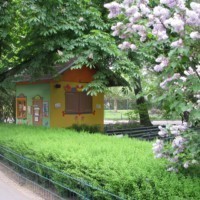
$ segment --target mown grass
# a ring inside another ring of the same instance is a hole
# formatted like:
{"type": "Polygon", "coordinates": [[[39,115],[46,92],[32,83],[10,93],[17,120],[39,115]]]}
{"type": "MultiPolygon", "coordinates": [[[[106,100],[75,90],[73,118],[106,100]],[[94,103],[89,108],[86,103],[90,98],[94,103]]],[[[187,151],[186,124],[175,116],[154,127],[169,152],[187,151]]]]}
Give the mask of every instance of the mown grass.
{"type": "Polygon", "coordinates": [[[129,111],[127,110],[119,110],[116,112],[113,111],[115,110],[104,110],[104,116],[105,120],[128,120],[128,116],[125,114],[129,111]]]}
{"type": "MultiPolygon", "coordinates": [[[[99,134],[78,133],[72,130],[62,129],[51,129],[26,126],[8,125],[0,125],[0,144],[4,145],[11,148],[19,153],[43,164],[68,173],[78,178],[84,179],[94,185],[102,187],[117,195],[122,196],[126,199],[161,199],[171,200],[176,199],[200,199],[200,181],[199,170],[196,170],[193,174],[185,173],[176,174],[167,172],[165,168],[166,164],[164,160],[155,160],[152,153],[152,143],[143,141],[139,141],[135,139],[110,137],[99,134]]],[[[54,177],[54,179],[60,179],[60,177],[54,177]]]]}
{"type": "MultiPolygon", "coordinates": [[[[130,110],[119,110],[116,112],[113,110],[104,110],[104,119],[107,120],[129,120],[128,113],[133,112],[130,110]]],[[[149,110],[150,119],[153,120],[181,120],[181,117],[179,116],[165,116],[162,114],[153,113],[150,111],[149,110]]],[[[139,120],[139,116],[135,110],[135,112],[133,111],[134,114],[130,115],[132,116],[131,120],[139,120]]]]}

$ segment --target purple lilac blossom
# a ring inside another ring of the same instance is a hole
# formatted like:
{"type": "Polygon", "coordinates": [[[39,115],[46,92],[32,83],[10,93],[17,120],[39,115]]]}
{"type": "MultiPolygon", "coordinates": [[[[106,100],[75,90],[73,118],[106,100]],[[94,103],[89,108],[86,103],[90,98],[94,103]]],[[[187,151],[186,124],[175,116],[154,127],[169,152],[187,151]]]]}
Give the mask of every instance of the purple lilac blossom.
{"type": "Polygon", "coordinates": [[[161,5],[162,4],[165,4],[166,5],[170,8],[174,7],[177,3],[177,0],[160,0],[161,5]]]}
{"type": "Polygon", "coordinates": [[[183,146],[186,141],[186,139],[181,136],[177,136],[173,141],[172,143],[172,147],[175,148],[183,148],[183,146]]]}
{"type": "Polygon", "coordinates": [[[183,31],[184,29],[184,25],[185,25],[184,21],[180,15],[176,14],[172,20],[171,20],[170,24],[175,32],[179,33],[183,31]]]}
{"type": "Polygon", "coordinates": [[[164,81],[160,83],[160,87],[163,89],[166,89],[167,83],[168,83],[165,79],[164,81]]]}
{"type": "Polygon", "coordinates": [[[124,26],[122,22],[118,22],[117,24],[111,27],[111,31],[112,29],[113,31],[112,35],[114,36],[118,36],[120,33],[120,31],[124,29],[124,26]]]}
{"type": "Polygon", "coordinates": [[[160,40],[164,40],[168,38],[165,27],[162,25],[163,24],[159,22],[161,21],[156,21],[158,20],[154,21],[152,33],[159,38],[157,39],[160,40]]]}
{"type": "Polygon", "coordinates": [[[195,73],[193,69],[191,68],[193,67],[189,67],[188,70],[185,70],[184,73],[186,76],[194,75],[195,73]]]}
{"type": "Polygon", "coordinates": [[[147,26],[149,27],[153,25],[154,24],[155,16],[153,14],[149,14],[148,17],[148,21],[147,26]]]}
{"type": "Polygon", "coordinates": [[[118,45],[119,48],[123,50],[129,50],[127,49],[136,50],[137,49],[135,45],[130,43],[131,42],[124,41],[122,44],[118,45]]]}
{"type": "Polygon", "coordinates": [[[187,9],[186,12],[186,23],[189,25],[196,26],[200,26],[200,16],[197,12],[196,14],[196,11],[191,10],[187,9]]]}
{"type": "Polygon", "coordinates": [[[169,162],[173,163],[177,163],[179,159],[179,157],[177,156],[175,156],[171,158],[168,158],[169,162]]]}
{"type": "Polygon", "coordinates": [[[173,152],[173,155],[177,155],[183,152],[184,150],[184,146],[183,146],[179,148],[175,148],[177,149],[173,152]]]}
{"type": "Polygon", "coordinates": [[[200,39],[200,33],[197,31],[193,32],[191,32],[190,35],[191,38],[195,40],[198,39],[200,39]]]}
{"type": "Polygon", "coordinates": [[[172,78],[167,78],[167,79],[160,83],[160,87],[163,89],[168,89],[166,87],[168,83],[172,81],[172,78]]]}
{"type": "Polygon", "coordinates": [[[168,66],[169,62],[169,59],[163,56],[159,56],[156,60],[156,62],[161,63],[159,64],[154,66],[154,70],[157,72],[159,72],[163,71],[164,68],[168,66]]]}
{"type": "Polygon", "coordinates": [[[152,148],[156,158],[161,158],[162,156],[162,151],[164,146],[164,142],[161,140],[157,139],[155,143],[153,144],[153,148],[152,148]]]}
{"type": "Polygon", "coordinates": [[[182,10],[185,10],[186,8],[185,4],[185,0],[177,0],[178,4],[177,2],[177,7],[182,10]]]}
{"type": "Polygon", "coordinates": [[[173,167],[169,167],[167,170],[167,171],[172,172],[178,172],[178,169],[177,169],[173,167]]]}
{"type": "Polygon", "coordinates": [[[140,4],[140,9],[142,14],[146,16],[150,13],[150,11],[149,7],[148,7],[144,4],[140,4]]]}
{"type": "Polygon", "coordinates": [[[127,6],[127,7],[131,5],[134,1],[135,0],[124,0],[123,3],[123,5],[127,6]]]}
{"type": "Polygon", "coordinates": [[[175,73],[172,77],[168,78],[162,82],[161,81],[160,86],[162,89],[166,89],[167,82],[168,83],[172,81],[180,78],[180,74],[179,73],[175,73]]]}
{"type": "Polygon", "coordinates": [[[172,125],[170,128],[171,135],[172,134],[176,136],[179,136],[180,134],[188,129],[188,125],[185,121],[182,125],[172,125]]]}
{"type": "Polygon", "coordinates": [[[183,41],[184,40],[180,39],[179,40],[172,42],[170,46],[173,47],[183,47],[183,41]]]}
{"type": "Polygon", "coordinates": [[[181,76],[180,79],[181,80],[184,82],[188,81],[187,80],[187,78],[183,76],[181,76]]]}
{"type": "Polygon", "coordinates": [[[156,6],[155,8],[154,6],[153,12],[154,16],[158,17],[159,19],[163,21],[169,18],[170,16],[170,11],[168,9],[161,6],[156,6]]]}
{"type": "Polygon", "coordinates": [[[111,3],[104,4],[104,7],[110,10],[108,11],[110,12],[108,16],[108,18],[113,18],[117,16],[121,13],[121,7],[119,3],[115,2],[111,2],[111,3]]]}
{"type": "Polygon", "coordinates": [[[168,136],[168,132],[167,129],[163,128],[162,126],[158,126],[158,127],[160,130],[158,133],[158,135],[162,136],[160,137],[164,137],[168,136]]]}
{"type": "Polygon", "coordinates": [[[125,12],[126,16],[130,17],[134,15],[136,13],[138,13],[138,8],[136,6],[132,6],[129,8],[127,8],[125,12]]]}
{"type": "Polygon", "coordinates": [[[200,14],[200,4],[195,2],[191,2],[190,5],[190,6],[192,9],[192,10],[196,11],[196,13],[200,14]]]}

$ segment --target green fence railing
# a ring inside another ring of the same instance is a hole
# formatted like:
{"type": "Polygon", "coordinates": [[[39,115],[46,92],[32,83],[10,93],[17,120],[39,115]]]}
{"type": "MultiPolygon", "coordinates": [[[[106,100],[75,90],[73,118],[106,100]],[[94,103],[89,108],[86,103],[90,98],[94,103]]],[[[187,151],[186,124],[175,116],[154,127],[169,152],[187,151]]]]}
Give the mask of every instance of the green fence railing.
{"type": "Polygon", "coordinates": [[[77,200],[81,199],[88,200],[124,200],[124,198],[118,196],[108,191],[103,189],[104,188],[97,187],[83,180],[74,177],[69,174],[61,172],[37,162],[34,161],[22,155],[20,155],[11,149],[0,145],[0,158],[1,162],[5,163],[10,166],[12,170],[17,171],[20,175],[44,188],[50,192],[54,194],[55,199],[68,199],[73,200],[71,199],[77,200]]]}

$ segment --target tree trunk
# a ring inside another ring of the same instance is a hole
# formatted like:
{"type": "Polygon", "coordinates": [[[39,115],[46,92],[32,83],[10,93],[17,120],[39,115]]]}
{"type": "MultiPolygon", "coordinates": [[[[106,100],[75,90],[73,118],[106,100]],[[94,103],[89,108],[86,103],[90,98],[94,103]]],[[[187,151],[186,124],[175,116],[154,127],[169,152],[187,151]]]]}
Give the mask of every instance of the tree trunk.
{"type": "Polygon", "coordinates": [[[118,108],[118,105],[117,98],[114,98],[114,112],[117,112],[118,108]]]}
{"type": "MultiPolygon", "coordinates": [[[[140,124],[146,126],[152,126],[152,123],[151,123],[148,111],[148,108],[147,103],[144,97],[145,96],[139,96],[141,97],[137,97],[136,101],[137,107],[139,114],[140,120],[140,124]]],[[[136,77],[132,78],[134,79],[134,89],[135,95],[138,95],[142,93],[142,89],[140,77],[136,77]]]]}
{"type": "Polygon", "coordinates": [[[4,119],[3,114],[3,105],[0,105],[0,122],[3,122],[4,119]]]}

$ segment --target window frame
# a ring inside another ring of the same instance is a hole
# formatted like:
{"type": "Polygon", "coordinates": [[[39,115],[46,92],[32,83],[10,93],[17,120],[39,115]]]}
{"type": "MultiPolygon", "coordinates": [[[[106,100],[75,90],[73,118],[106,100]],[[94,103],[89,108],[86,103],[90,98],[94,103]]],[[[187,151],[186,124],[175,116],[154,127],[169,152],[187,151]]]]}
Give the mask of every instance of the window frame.
{"type": "Polygon", "coordinates": [[[93,97],[89,95],[88,96],[86,92],[65,92],[65,114],[92,114],[93,110],[93,97]],[[90,103],[86,106],[84,106],[85,104],[85,100],[86,102],[88,98],[89,102],[90,103]],[[69,96],[69,95],[74,95],[70,101],[69,96]],[[75,103],[74,106],[74,108],[69,106],[71,105],[72,107],[73,103],[75,103]],[[74,98],[76,99],[73,99],[74,98]],[[69,109],[70,108],[72,109],[69,109]]]}
{"type": "Polygon", "coordinates": [[[25,97],[17,97],[16,100],[16,118],[19,119],[27,119],[27,98],[25,97]],[[22,107],[19,106],[21,105],[22,107]]]}

